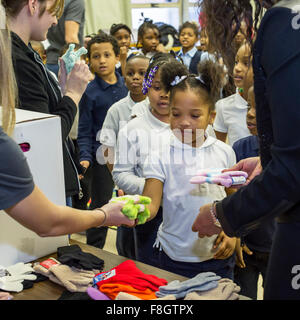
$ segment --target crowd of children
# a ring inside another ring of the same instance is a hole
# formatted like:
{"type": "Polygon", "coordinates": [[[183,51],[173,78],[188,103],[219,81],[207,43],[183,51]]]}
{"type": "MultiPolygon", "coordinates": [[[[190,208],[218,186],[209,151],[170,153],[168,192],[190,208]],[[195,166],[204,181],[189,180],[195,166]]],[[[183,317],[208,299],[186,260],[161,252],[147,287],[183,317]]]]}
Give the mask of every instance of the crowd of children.
{"type": "MultiPolygon", "coordinates": [[[[115,187],[120,195],[144,195],[151,198],[149,222],[131,228],[120,226],[117,231],[117,249],[119,254],[191,278],[201,272],[212,271],[221,277],[233,279],[241,286],[241,293],[256,299],[258,273],[265,274],[274,228],[273,224],[266,225],[244,239],[230,238],[223,232],[216,236],[200,238],[190,230],[200,207],[204,204],[223,199],[230,191],[219,185],[193,185],[188,180],[202,169],[229,168],[241,159],[258,154],[258,145],[255,118],[255,105],[253,87],[252,52],[246,41],[246,28],[243,24],[235,40],[236,51],[235,64],[232,75],[228,74],[221,57],[216,55],[204,28],[193,22],[184,22],[178,32],[181,48],[168,51],[160,42],[160,31],[156,24],[148,20],[139,27],[136,47],[132,45],[132,31],[126,24],[112,24],[108,35],[101,30],[88,40],[86,60],[95,77],[88,85],[79,105],[78,122],[74,124],[76,133],[72,140],[77,143],[80,182],[85,194],[84,201],[90,200],[90,210],[99,207],[108,202],[115,187]],[[221,91],[231,76],[237,90],[224,97],[221,91]]],[[[103,248],[108,227],[87,229],[87,244],[103,248]]],[[[80,205],[75,201],[72,206],[80,205]]]]}

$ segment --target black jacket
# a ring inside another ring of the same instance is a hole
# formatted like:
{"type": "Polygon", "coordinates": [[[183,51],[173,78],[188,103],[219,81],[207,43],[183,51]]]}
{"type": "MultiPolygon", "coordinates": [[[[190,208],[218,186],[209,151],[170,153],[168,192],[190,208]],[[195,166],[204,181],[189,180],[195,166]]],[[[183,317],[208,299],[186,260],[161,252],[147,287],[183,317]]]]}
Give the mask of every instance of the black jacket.
{"type": "Polygon", "coordinates": [[[39,56],[31,47],[26,45],[16,34],[12,32],[12,55],[19,95],[19,108],[26,110],[56,115],[61,118],[61,125],[63,150],[64,172],[66,196],[71,196],[79,193],[80,187],[76,167],[70,153],[68,145],[69,141],[68,136],[72,126],[77,110],[76,105],[71,98],[66,96],[62,97],[58,83],[47,70],[43,64],[39,56]]]}
{"type": "Polygon", "coordinates": [[[300,15],[292,11],[293,6],[300,4],[300,0],[281,1],[274,7],[268,10],[262,20],[254,47],[253,61],[257,124],[260,147],[260,155],[264,171],[248,185],[217,204],[217,215],[226,234],[230,236],[239,236],[244,235],[256,228],[265,220],[277,217],[277,222],[285,222],[300,221],[300,141],[299,137],[300,119],[300,83],[299,79],[300,61],[300,15]]]}

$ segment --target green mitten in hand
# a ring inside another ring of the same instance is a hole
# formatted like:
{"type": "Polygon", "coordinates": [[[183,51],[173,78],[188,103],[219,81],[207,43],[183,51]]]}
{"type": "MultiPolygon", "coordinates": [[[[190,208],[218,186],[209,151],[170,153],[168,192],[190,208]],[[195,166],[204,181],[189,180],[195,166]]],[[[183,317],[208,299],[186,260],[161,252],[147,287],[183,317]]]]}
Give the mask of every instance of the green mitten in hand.
{"type": "Polygon", "coordinates": [[[109,201],[115,203],[120,202],[124,204],[124,205],[121,211],[125,215],[131,220],[139,219],[138,220],[138,225],[140,224],[144,224],[150,216],[150,212],[148,208],[145,206],[151,203],[151,199],[149,197],[137,195],[128,195],[119,197],[114,197],[109,201]]]}
{"type": "Polygon", "coordinates": [[[75,48],[75,44],[71,43],[69,46],[69,48],[66,52],[62,57],[63,61],[64,59],[67,74],[69,74],[72,70],[76,62],[80,59],[81,55],[82,55],[87,53],[87,49],[83,47],[76,51],[74,50],[75,48]]]}

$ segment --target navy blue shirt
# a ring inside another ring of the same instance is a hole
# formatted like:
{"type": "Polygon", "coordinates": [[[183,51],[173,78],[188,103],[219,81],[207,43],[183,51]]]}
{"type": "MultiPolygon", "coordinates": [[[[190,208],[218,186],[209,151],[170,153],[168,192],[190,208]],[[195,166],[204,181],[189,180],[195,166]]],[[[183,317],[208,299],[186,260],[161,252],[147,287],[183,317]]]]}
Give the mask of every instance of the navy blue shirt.
{"type": "MultiPolygon", "coordinates": [[[[270,252],[271,247],[274,233],[275,231],[275,220],[273,219],[265,222],[257,229],[243,237],[242,239],[246,244],[249,248],[249,249],[261,252],[270,252]]],[[[259,155],[259,144],[257,136],[248,136],[237,141],[233,144],[233,148],[236,154],[237,162],[245,158],[254,157],[259,155]]]]}
{"type": "Polygon", "coordinates": [[[27,161],[20,148],[13,140],[4,133],[0,126],[0,209],[6,209],[16,204],[21,201],[27,197],[33,192],[34,186],[33,178],[30,171],[27,161]]]}
{"type": "Polygon", "coordinates": [[[101,79],[99,76],[95,75],[95,79],[89,83],[85,92],[83,95],[79,104],[79,114],[78,135],[77,139],[80,151],[80,161],[86,160],[93,164],[94,158],[95,160],[97,150],[100,146],[99,139],[100,135],[99,131],[102,127],[108,110],[114,103],[128,95],[128,91],[123,78],[116,71],[117,81],[115,84],[110,84],[101,79]]]}

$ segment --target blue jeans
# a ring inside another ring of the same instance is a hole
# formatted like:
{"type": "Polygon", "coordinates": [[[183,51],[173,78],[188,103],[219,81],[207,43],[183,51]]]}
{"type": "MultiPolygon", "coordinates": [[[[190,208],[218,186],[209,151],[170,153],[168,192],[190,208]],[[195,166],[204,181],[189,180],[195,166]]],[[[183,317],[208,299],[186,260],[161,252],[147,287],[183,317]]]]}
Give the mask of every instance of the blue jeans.
{"type": "Polygon", "coordinates": [[[299,239],[300,231],[300,222],[294,222],[290,223],[277,223],[277,227],[275,233],[268,265],[266,280],[264,291],[264,300],[300,300],[300,284],[299,273],[293,273],[292,271],[295,266],[300,266],[300,243],[299,239]]]}
{"type": "Polygon", "coordinates": [[[163,250],[156,248],[155,251],[155,257],[158,263],[156,267],[163,269],[167,271],[181,275],[190,278],[194,277],[198,274],[204,272],[213,272],[223,278],[228,278],[233,280],[233,273],[235,262],[235,254],[228,258],[223,260],[217,259],[212,259],[205,261],[196,263],[176,261],[172,260],[163,250]]]}
{"type": "Polygon", "coordinates": [[[255,300],[257,299],[257,290],[258,278],[261,273],[263,280],[263,287],[264,287],[269,256],[269,253],[265,253],[259,252],[252,250],[253,254],[249,255],[243,252],[244,263],[245,261],[246,267],[244,268],[240,268],[237,266],[235,266],[234,273],[234,282],[240,286],[241,288],[240,294],[248,297],[255,300]]]}

